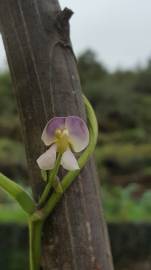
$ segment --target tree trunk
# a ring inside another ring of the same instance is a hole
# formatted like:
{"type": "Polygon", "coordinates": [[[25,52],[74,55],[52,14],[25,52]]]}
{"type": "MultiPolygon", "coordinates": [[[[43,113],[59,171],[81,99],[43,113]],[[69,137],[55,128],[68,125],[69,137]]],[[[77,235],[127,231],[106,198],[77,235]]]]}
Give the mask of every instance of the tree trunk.
{"type": "MultiPolygon", "coordinates": [[[[27,157],[30,181],[36,200],[42,189],[42,182],[39,169],[35,161],[40,154],[44,152],[44,147],[41,141],[41,133],[47,121],[54,116],[78,115],[85,119],[85,112],[81,94],[81,87],[75,59],[70,42],[69,33],[69,19],[73,13],[68,9],[61,11],[58,0],[0,0],[0,19],[2,35],[6,51],[16,97],[17,99],[27,157]]],[[[41,262],[43,270],[109,270],[113,269],[107,232],[100,201],[99,185],[93,160],[90,160],[79,176],[75,181],[46,223],[44,228],[43,237],[42,258],[41,262]]]]}

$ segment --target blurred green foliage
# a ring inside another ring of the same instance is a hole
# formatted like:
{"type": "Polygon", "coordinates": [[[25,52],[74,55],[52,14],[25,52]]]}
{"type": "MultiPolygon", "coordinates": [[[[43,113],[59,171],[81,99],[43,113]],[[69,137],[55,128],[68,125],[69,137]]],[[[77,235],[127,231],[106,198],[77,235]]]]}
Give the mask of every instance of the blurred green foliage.
{"type": "Polygon", "coordinates": [[[24,225],[28,223],[27,222],[28,218],[26,214],[16,203],[13,202],[11,203],[0,204],[0,223],[16,223],[20,225],[24,225]]]}
{"type": "Polygon", "coordinates": [[[112,190],[109,186],[105,188],[104,188],[102,193],[105,212],[106,219],[111,222],[151,222],[151,205],[150,201],[151,197],[151,193],[150,191],[146,191],[141,197],[134,200],[133,196],[135,193],[138,187],[138,186],[133,184],[124,189],[118,186],[113,187],[112,190]]]}
{"type": "MultiPolygon", "coordinates": [[[[100,131],[98,140],[98,144],[95,154],[100,178],[102,184],[103,200],[106,216],[108,221],[151,221],[150,213],[151,207],[151,194],[150,190],[151,184],[151,91],[151,61],[148,61],[146,67],[133,70],[125,71],[118,70],[111,73],[107,69],[98,59],[94,52],[89,50],[78,57],[78,64],[83,90],[94,106],[97,115],[100,131]]],[[[17,112],[17,106],[13,94],[11,81],[8,73],[6,72],[0,75],[0,171],[13,178],[27,183],[27,175],[24,148],[21,138],[21,130],[17,112]]],[[[9,203],[8,205],[4,205],[5,215],[2,212],[2,205],[0,207],[0,222],[5,221],[9,222],[9,208],[16,217],[17,222],[19,215],[14,205],[10,209],[10,204],[4,195],[0,194],[0,204],[9,203]]]]}

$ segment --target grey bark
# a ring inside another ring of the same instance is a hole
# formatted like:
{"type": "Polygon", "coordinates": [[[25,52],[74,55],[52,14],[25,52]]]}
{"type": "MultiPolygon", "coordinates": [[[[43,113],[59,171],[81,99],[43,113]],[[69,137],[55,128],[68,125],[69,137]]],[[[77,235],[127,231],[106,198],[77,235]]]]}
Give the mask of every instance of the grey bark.
{"type": "MultiPolygon", "coordinates": [[[[2,35],[4,43],[18,105],[27,157],[30,180],[33,190],[35,198],[37,199],[42,189],[42,182],[39,170],[35,162],[38,156],[45,150],[40,138],[42,131],[47,121],[53,116],[72,115],[78,115],[85,118],[85,111],[81,96],[81,87],[75,59],[70,42],[69,33],[69,25],[68,21],[72,14],[70,10],[66,9],[62,12],[57,0],[0,0],[0,19],[2,35]]],[[[46,223],[44,228],[42,250],[42,269],[47,270],[109,270],[113,269],[106,225],[104,221],[100,199],[99,185],[93,160],[90,160],[78,178],[64,196],[64,197],[46,223]]]]}

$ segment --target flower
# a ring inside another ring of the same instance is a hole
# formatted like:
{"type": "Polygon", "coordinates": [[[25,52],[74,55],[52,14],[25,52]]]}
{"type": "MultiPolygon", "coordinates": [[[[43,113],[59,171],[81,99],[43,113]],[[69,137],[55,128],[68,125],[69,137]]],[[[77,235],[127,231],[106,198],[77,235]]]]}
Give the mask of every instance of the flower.
{"type": "Polygon", "coordinates": [[[57,156],[57,153],[61,155],[61,159],[60,164],[67,170],[75,170],[79,169],[78,163],[73,153],[71,152],[80,152],[86,148],[89,142],[89,132],[86,124],[80,117],[76,116],[70,116],[66,117],[55,117],[48,122],[45,127],[41,138],[45,145],[51,147],[37,159],[38,166],[43,170],[49,170],[54,168],[57,156]]]}

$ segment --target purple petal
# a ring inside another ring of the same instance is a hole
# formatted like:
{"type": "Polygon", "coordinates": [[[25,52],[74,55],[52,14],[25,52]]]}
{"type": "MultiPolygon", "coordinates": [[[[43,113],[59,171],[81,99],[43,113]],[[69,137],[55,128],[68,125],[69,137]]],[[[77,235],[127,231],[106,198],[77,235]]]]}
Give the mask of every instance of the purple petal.
{"type": "Polygon", "coordinates": [[[61,160],[61,165],[62,165],[64,169],[71,171],[74,170],[78,170],[79,168],[78,162],[77,161],[70,149],[69,149],[63,153],[61,160]]]}
{"type": "Polygon", "coordinates": [[[69,134],[69,139],[74,151],[77,152],[79,152],[86,148],[89,142],[89,132],[86,124],[80,117],[74,116],[70,116],[66,118],[66,123],[65,123],[67,130],[68,128],[69,134]]]}
{"type": "Polygon", "coordinates": [[[55,144],[53,144],[50,148],[37,159],[38,166],[39,166],[41,170],[48,170],[53,169],[55,164],[56,158],[56,148],[57,148],[55,144]]]}
{"type": "Polygon", "coordinates": [[[63,129],[65,126],[65,119],[67,118],[63,117],[55,117],[51,119],[46,125],[42,134],[42,137],[41,138],[45,145],[50,145],[54,142],[55,138],[55,133],[56,129],[63,129]]]}

